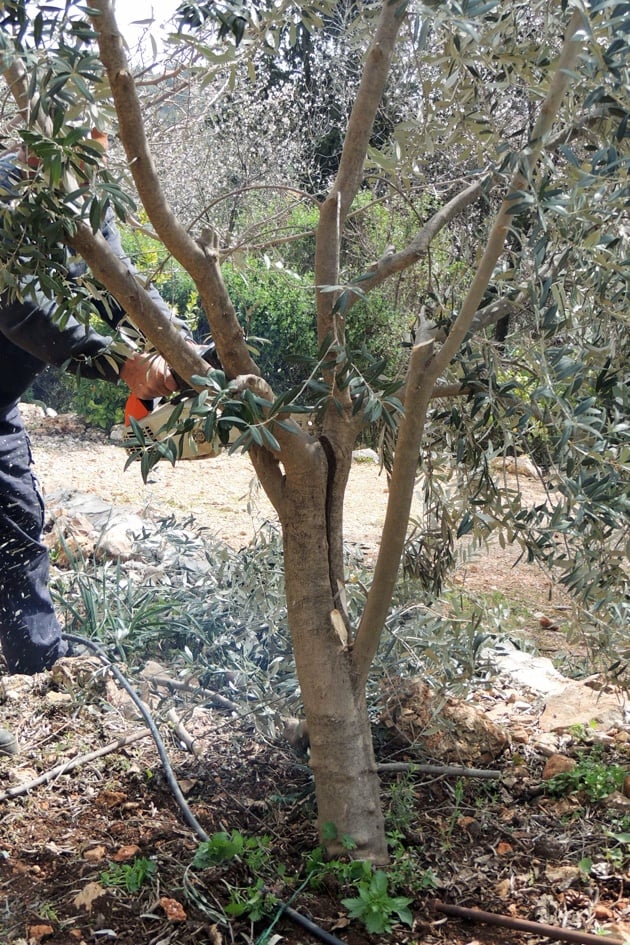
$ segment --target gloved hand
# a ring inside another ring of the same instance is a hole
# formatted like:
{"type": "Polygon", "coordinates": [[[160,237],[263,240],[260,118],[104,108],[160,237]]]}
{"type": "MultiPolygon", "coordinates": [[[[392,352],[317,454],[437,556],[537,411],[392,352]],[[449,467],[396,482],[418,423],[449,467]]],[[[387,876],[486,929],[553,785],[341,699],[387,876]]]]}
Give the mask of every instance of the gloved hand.
{"type": "Polygon", "coordinates": [[[178,384],[167,362],[159,354],[138,354],[125,361],[120,370],[120,377],[140,400],[150,400],[154,398],[167,396],[178,390],[178,384]]]}

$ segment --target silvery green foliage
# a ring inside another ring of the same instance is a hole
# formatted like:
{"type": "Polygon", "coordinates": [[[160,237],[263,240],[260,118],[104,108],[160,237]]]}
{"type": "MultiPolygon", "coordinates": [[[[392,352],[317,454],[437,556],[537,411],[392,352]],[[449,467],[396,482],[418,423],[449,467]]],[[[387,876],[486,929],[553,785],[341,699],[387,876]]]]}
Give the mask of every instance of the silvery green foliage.
{"type": "MultiPolygon", "coordinates": [[[[571,12],[581,10],[583,50],[540,164],[515,202],[506,250],[488,288],[477,323],[444,378],[467,386],[467,398],[435,402],[421,459],[431,507],[440,506],[452,532],[482,540],[493,530],[554,570],[584,604],[597,642],[619,651],[614,632],[628,621],[628,244],[628,4],[602,0],[564,2],[450,1],[408,5],[397,57],[366,164],[360,213],[349,229],[342,256],[345,300],[360,293],[374,258],[407,245],[426,220],[472,180],[482,179],[484,196],[442,232],[417,267],[394,280],[391,309],[408,314],[411,336],[420,311],[445,338],[458,312],[495,211],[514,169],[520,166],[571,12]],[[497,455],[525,452],[537,462],[548,490],[546,500],[533,510],[497,489],[491,470],[497,455]],[[495,311],[503,311],[505,335],[496,340],[495,311]]],[[[313,142],[323,146],[327,128],[343,136],[376,8],[322,2],[307,8],[188,4],[169,48],[171,77],[160,86],[157,70],[142,76],[147,125],[170,199],[187,224],[216,226],[225,252],[244,262],[250,249],[282,265],[285,242],[302,234],[285,227],[298,200],[318,195],[334,174],[339,141],[326,139],[326,166],[314,155],[313,142]]],[[[14,242],[14,265],[4,273],[5,287],[18,292],[38,277],[48,293],[65,298],[63,238],[81,215],[96,225],[108,200],[124,215],[128,199],[113,162],[110,173],[96,167],[72,133],[73,121],[84,127],[111,113],[90,31],[78,4],[52,3],[36,11],[17,0],[4,4],[0,40],[2,54],[19,57],[28,68],[32,88],[56,124],[54,142],[31,128],[25,139],[43,164],[23,192],[19,223],[6,237],[14,242]],[[91,189],[68,194],[55,187],[66,171],[86,167],[91,189]],[[45,266],[49,252],[61,254],[53,274],[45,266]]],[[[353,365],[354,353],[337,351],[369,426],[382,417],[387,383],[375,392],[353,365]]],[[[241,420],[244,447],[263,436],[255,403],[241,420]]],[[[326,402],[326,382],[314,374],[304,386],[314,407],[326,402]]],[[[313,271],[307,235],[291,262],[313,271]]],[[[89,301],[73,300],[89,314],[89,301]]],[[[293,403],[281,390],[282,408],[293,403]]],[[[350,306],[339,315],[352,319],[350,306]]]]}
{"type": "MultiPolygon", "coordinates": [[[[102,643],[113,658],[122,660],[133,675],[148,659],[168,664],[171,673],[196,676],[202,686],[228,698],[267,732],[273,733],[277,717],[301,713],[300,690],[287,623],[281,538],[276,526],[263,525],[250,545],[238,550],[195,529],[194,520],[179,521],[171,517],[148,524],[146,534],[136,537],[134,562],[92,562],[70,554],[70,570],[55,573],[54,596],[65,630],[102,643]]],[[[437,686],[457,687],[480,671],[479,650],[485,636],[479,633],[479,619],[475,614],[469,621],[444,619],[428,606],[400,602],[391,610],[370,696],[375,711],[380,698],[379,679],[393,675],[412,676],[421,673],[437,686]]],[[[369,575],[358,548],[346,547],[347,563],[353,579],[347,588],[351,616],[356,620],[361,611],[369,575]]]]}

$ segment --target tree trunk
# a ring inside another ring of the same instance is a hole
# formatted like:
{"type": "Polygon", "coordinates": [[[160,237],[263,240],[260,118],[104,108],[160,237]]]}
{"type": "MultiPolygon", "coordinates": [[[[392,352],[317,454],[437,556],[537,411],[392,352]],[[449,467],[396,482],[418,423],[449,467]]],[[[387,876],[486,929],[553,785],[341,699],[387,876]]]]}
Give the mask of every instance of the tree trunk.
{"type": "Polygon", "coordinates": [[[388,859],[377,774],[364,687],[358,683],[353,667],[352,648],[335,601],[331,577],[336,571],[330,566],[331,550],[339,536],[330,535],[330,498],[326,496],[331,485],[326,456],[321,447],[315,447],[309,461],[298,475],[288,475],[285,484],[282,521],[285,559],[285,575],[288,616],[311,748],[311,765],[314,774],[320,839],[330,856],[348,851],[342,840],[351,837],[355,845],[353,856],[383,863],[388,859]]]}

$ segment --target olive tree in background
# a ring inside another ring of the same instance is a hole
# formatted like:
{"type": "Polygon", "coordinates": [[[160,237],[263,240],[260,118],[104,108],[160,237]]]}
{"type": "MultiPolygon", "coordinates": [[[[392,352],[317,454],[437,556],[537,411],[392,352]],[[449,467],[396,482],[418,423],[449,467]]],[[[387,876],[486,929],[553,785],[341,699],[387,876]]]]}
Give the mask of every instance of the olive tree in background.
{"type": "MultiPolygon", "coordinates": [[[[260,161],[244,156],[262,175],[256,187],[235,168],[222,166],[219,175],[239,206],[232,216],[202,195],[202,210],[184,226],[165,196],[161,162],[153,158],[144,121],[159,122],[159,112],[146,113],[108,0],[92,0],[89,9],[54,3],[36,16],[21,2],[6,3],[1,35],[4,75],[20,114],[14,130],[42,160],[21,210],[25,227],[44,212],[55,220],[39,231],[39,252],[17,249],[4,289],[21,293],[17,277],[42,272],[41,240],[65,241],[86,258],[96,278],[113,292],[153,344],[199,391],[197,413],[207,435],[225,439],[234,426],[282,525],[288,617],[309,736],[322,843],[334,854],[352,836],[357,856],[383,863],[387,852],[365,691],[399,571],[419,459],[428,454],[427,421],[441,417],[451,454],[451,486],[468,463],[474,471],[455,492],[460,534],[500,527],[505,538],[560,569],[564,581],[587,601],[601,634],[625,613],[624,529],[627,513],[627,394],[622,362],[627,352],[627,4],[623,3],[392,2],[354,9],[345,21],[348,56],[361,65],[352,94],[337,161],[318,171],[318,195],[305,191],[299,149],[288,135],[275,142],[278,164],[270,147],[284,120],[297,123],[298,100],[287,120],[273,113],[300,83],[273,84],[259,107],[260,161]],[[298,389],[275,389],[260,374],[222,278],[222,260],[255,244],[265,209],[280,232],[281,189],[315,208],[313,307],[319,349],[298,389]],[[162,243],[193,279],[225,372],[212,372],[153,309],[142,287],[108,251],[96,228],[107,201],[124,216],[131,204],[112,173],[100,168],[69,120],[115,127],[142,211],[162,243]],[[354,446],[367,426],[383,424],[394,442],[389,499],[378,559],[360,620],[353,622],[346,606],[342,507],[354,446]],[[391,297],[408,315],[413,336],[398,384],[384,377],[382,363],[359,362],[345,342],[357,303],[388,282],[397,284],[391,297]],[[526,448],[534,435],[543,445],[550,490],[547,501],[530,511],[493,491],[487,464],[499,452],[526,448]],[[349,245],[385,207],[395,240],[371,260],[349,245]],[[374,136],[385,100],[396,103],[388,132],[374,136]],[[300,409],[317,410],[315,433],[295,421],[300,409]],[[256,194],[256,208],[246,210],[245,189],[256,194]],[[77,174],[92,177],[91,191],[77,184],[77,174]],[[462,416],[468,417],[467,438],[461,435],[462,416]]],[[[174,110],[194,90],[215,109],[194,147],[186,143],[179,172],[188,183],[201,181],[200,149],[218,149],[223,126],[237,143],[239,126],[256,142],[255,123],[239,114],[238,97],[271,64],[287,69],[288,53],[306,28],[316,43],[320,18],[339,8],[328,5],[276,9],[184,3],[164,87],[174,110]]],[[[334,74],[336,45],[328,39],[318,47],[320,60],[334,74]]],[[[51,294],[68,292],[61,269],[45,282],[51,294]]],[[[172,448],[166,445],[145,453],[144,470],[172,448]]],[[[89,313],[89,301],[75,296],[74,304],[89,313]]]]}

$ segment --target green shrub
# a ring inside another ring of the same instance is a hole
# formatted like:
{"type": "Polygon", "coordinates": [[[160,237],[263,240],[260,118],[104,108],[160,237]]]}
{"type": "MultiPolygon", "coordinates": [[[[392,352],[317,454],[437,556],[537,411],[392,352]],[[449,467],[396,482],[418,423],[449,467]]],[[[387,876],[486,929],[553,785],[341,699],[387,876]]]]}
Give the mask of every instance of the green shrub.
{"type": "Polygon", "coordinates": [[[109,431],[115,424],[123,422],[124,407],[128,392],[127,387],[102,380],[93,380],[78,378],[51,365],[38,376],[23,397],[25,402],[41,403],[59,413],[74,412],[85,419],[90,425],[109,431]]]}
{"type": "Polygon", "coordinates": [[[274,386],[291,387],[303,380],[303,370],[297,359],[312,356],[316,353],[316,341],[313,286],[312,279],[301,278],[284,270],[266,266],[263,261],[252,261],[244,271],[226,263],[223,272],[227,288],[247,336],[255,348],[254,357],[262,372],[274,386]],[[265,339],[260,345],[255,339],[265,339]]]}
{"type": "Polygon", "coordinates": [[[41,403],[59,413],[67,412],[73,410],[73,403],[76,382],[74,378],[55,366],[47,366],[36,378],[31,386],[25,393],[22,399],[29,403],[41,403]]]}
{"type": "Polygon", "coordinates": [[[109,431],[114,425],[123,422],[124,406],[129,392],[125,386],[99,380],[77,379],[72,405],[75,412],[86,419],[89,424],[109,431]]]}

